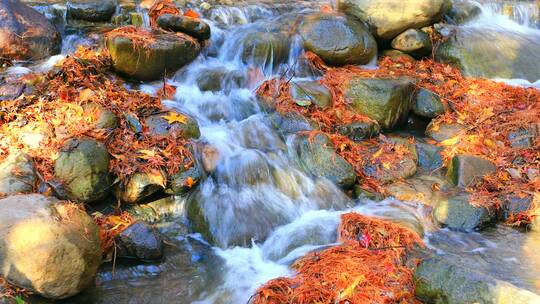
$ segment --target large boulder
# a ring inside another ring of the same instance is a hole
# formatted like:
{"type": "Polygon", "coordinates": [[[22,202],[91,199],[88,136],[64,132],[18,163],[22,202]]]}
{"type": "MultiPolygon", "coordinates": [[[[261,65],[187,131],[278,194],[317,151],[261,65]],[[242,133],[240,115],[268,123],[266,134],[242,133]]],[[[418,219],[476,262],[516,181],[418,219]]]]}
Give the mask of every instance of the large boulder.
{"type": "Polygon", "coordinates": [[[109,165],[110,157],[104,145],[93,139],[87,138],[80,138],[78,139],[73,139],[65,143],[60,152],[58,157],[55,162],[55,177],[60,180],[65,188],[67,196],[71,200],[88,203],[96,202],[104,198],[109,194],[111,186],[111,178],[109,172],[109,165]]]}
{"type": "Polygon", "coordinates": [[[83,20],[92,22],[109,21],[116,10],[117,4],[118,4],[116,0],[103,0],[99,1],[87,0],[69,0],[67,3],[67,15],[69,18],[83,20]]]}
{"type": "Polygon", "coordinates": [[[310,135],[302,134],[297,134],[294,139],[293,144],[293,159],[304,169],[316,177],[325,178],[333,182],[339,186],[346,189],[353,186],[356,180],[356,174],[351,164],[337,154],[329,138],[325,134],[321,133],[311,138],[310,135]]]}
{"type": "Polygon", "coordinates": [[[413,81],[407,78],[391,79],[379,79],[371,78],[353,77],[345,86],[345,97],[350,100],[352,108],[357,112],[377,121],[382,128],[391,129],[399,123],[405,121],[411,108],[411,99],[413,91],[413,81]]]}
{"type": "Polygon", "coordinates": [[[468,187],[481,180],[484,175],[495,173],[497,168],[492,162],[477,156],[464,154],[460,154],[453,157],[447,168],[447,178],[455,185],[461,187],[468,187]]]}
{"type": "Polygon", "coordinates": [[[469,231],[486,227],[495,219],[496,215],[494,211],[482,206],[474,206],[470,203],[468,195],[462,194],[439,200],[433,211],[433,218],[441,225],[455,230],[464,231],[469,231]]]}
{"type": "Polygon", "coordinates": [[[30,7],[17,0],[0,0],[0,53],[2,57],[20,60],[39,60],[57,54],[60,50],[60,35],[53,25],[42,15],[30,7]]]}
{"type": "Polygon", "coordinates": [[[464,75],[489,78],[524,79],[534,82],[540,79],[540,45],[540,35],[536,33],[527,33],[515,32],[493,28],[487,28],[459,27],[454,29],[454,34],[436,49],[436,60],[453,65],[460,69],[464,75]]]}
{"type": "Polygon", "coordinates": [[[206,40],[210,38],[211,34],[211,30],[209,25],[205,22],[198,18],[194,18],[185,16],[168,14],[164,14],[157,19],[157,23],[161,28],[172,31],[177,32],[181,32],[187,34],[196,38],[200,40],[206,40]]]}
{"type": "Polygon", "coordinates": [[[13,151],[8,157],[0,161],[0,195],[9,195],[23,193],[28,193],[32,192],[36,183],[36,179],[35,168],[32,159],[27,155],[18,151],[13,151]]]}
{"type": "Polygon", "coordinates": [[[405,1],[401,0],[338,0],[337,5],[339,10],[353,16],[370,24],[374,31],[376,36],[384,40],[389,40],[395,37],[399,34],[410,28],[420,28],[438,22],[451,5],[449,0],[409,0],[405,1]]]}
{"type": "Polygon", "coordinates": [[[105,43],[113,62],[113,66],[116,71],[128,77],[144,81],[149,81],[161,79],[167,73],[173,73],[180,68],[194,60],[199,54],[201,50],[200,44],[193,38],[187,35],[179,33],[172,33],[160,31],[154,31],[151,35],[141,38],[136,35],[117,35],[111,34],[106,37],[105,43]],[[150,37],[150,43],[146,39],[150,37]]]}
{"type": "Polygon", "coordinates": [[[333,65],[340,66],[348,64],[367,64],[377,55],[377,45],[375,40],[367,28],[360,22],[350,17],[331,14],[320,13],[305,17],[299,29],[305,48],[321,57],[327,63],[333,65]]]}
{"type": "Polygon", "coordinates": [[[14,284],[31,290],[45,297],[55,299],[63,299],[74,295],[93,284],[96,273],[101,261],[100,241],[97,227],[86,213],[75,205],[61,202],[56,199],[35,194],[13,196],[0,200],[0,274],[14,284]]]}
{"type": "Polygon", "coordinates": [[[459,304],[474,303],[497,304],[540,303],[540,296],[529,291],[520,288],[507,282],[498,280],[490,276],[477,272],[465,267],[451,262],[439,256],[430,256],[422,261],[414,273],[415,289],[415,293],[418,298],[426,303],[436,303],[459,304]]]}

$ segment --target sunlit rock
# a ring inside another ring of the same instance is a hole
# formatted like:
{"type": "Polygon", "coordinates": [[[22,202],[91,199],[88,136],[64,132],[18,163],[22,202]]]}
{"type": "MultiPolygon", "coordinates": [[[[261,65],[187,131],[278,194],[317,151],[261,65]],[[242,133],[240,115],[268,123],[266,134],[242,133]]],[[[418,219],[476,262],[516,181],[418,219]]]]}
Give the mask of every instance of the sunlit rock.
{"type": "Polygon", "coordinates": [[[101,263],[101,250],[97,227],[89,216],[75,205],[60,202],[56,199],[35,194],[13,196],[0,200],[0,239],[0,274],[16,285],[29,289],[45,297],[53,299],[61,299],[73,296],[94,283],[94,279],[98,268],[101,263]]]}

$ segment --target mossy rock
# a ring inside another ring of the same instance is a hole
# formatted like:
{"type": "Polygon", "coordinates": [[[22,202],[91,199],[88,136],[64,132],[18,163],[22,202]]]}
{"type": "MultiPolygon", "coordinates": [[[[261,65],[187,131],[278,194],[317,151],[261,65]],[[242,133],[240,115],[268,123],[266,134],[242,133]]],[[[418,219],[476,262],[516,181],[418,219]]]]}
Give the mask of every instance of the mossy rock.
{"type": "Polygon", "coordinates": [[[441,199],[435,207],[433,211],[433,218],[440,224],[451,229],[462,231],[470,231],[484,228],[493,222],[497,214],[493,210],[489,210],[485,207],[481,206],[474,206],[469,202],[470,196],[463,194],[443,199],[441,199]]]}
{"type": "Polygon", "coordinates": [[[200,44],[193,38],[184,34],[154,31],[152,37],[153,41],[147,45],[137,39],[120,36],[110,36],[105,39],[105,43],[112,59],[115,71],[130,78],[143,81],[151,81],[160,79],[166,74],[173,73],[185,65],[193,61],[199,54],[201,50],[200,44]]]}
{"type": "Polygon", "coordinates": [[[357,142],[377,136],[381,132],[381,128],[376,121],[357,121],[348,124],[342,125],[337,128],[339,133],[346,136],[350,139],[357,142]]]}
{"type": "Polygon", "coordinates": [[[540,303],[540,296],[529,291],[517,287],[507,282],[498,280],[490,276],[477,272],[465,267],[451,262],[441,257],[432,255],[422,261],[414,273],[415,291],[416,297],[426,303],[449,304],[465,304],[470,303],[497,304],[540,303]]]}
{"type": "Polygon", "coordinates": [[[495,173],[497,168],[493,162],[474,155],[461,154],[453,157],[447,168],[447,178],[455,185],[461,187],[468,187],[481,180],[484,175],[495,173]]]}
{"type": "Polygon", "coordinates": [[[446,107],[441,100],[440,97],[433,92],[429,90],[421,88],[418,91],[415,97],[412,108],[413,113],[426,118],[434,118],[440,115],[445,113],[446,107]]]}
{"type": "Polygon", "coordinates": [[[36,184],[36,171],[32,159],[27,155],[19,151],[10,152],[8,157],[0,161],[0,195],[10,195],[24,193],[29,193],[33,192],[34,185],[36,184]]]}
{"type": "Polygon", "coordinates": [[[89,203],[95,202],[104,198],[110,193],[111,183],[111,178],[109,172],[109,165],[110,157],[104,145],[96,140],[88,138],[80,138],[67,141],[60,151],[59,156],[55,162],[55,177],[60,180],[65,188],[68,198],[75,201],[89,203]]]}
{"type": "Polygon", "coordinates": [[[322,108],[327,108],[332,105],[332,97],[330,92],[328,88],[321,84],[315,81],[297,81],[291,83],[291,95],[297,104],[302,106],[303,105],[308,106],[312,104],[322,108]]]}
{"type": "Polygon", "coordinates": [[[401,122],[406,120],[411,107],[411,99],[413,91],[413,81],[407,78],[391,79],[382,79],[370,78],[354,77],[346,84],[345,95],[351,102],[352,108],[357,112],[377,121],[382,128],[387,129],[391,129],[401,122]]]}
{"type": "Polygon", "coordinates": [[[408,29],[393,39],[391,43],[392,48],[399,50],[411,55],[418,57],[429,55],[432,51],[432,44],[429,35],[421,30],[417,29],[408,29]]]}
{"type": "Polygon", "coordinates": [[[351,188],[354,184],[356,180],[356,174],[351,164],[337,154],[329,138],[324,133],[316,134],[311,140],[309,135],[303,135],[297,134],[294,139],[293,146],[293,158],[301,167],[314,176],[320,178],[325,178],[331,181],[341,187],[347,189],[351,188]]]}
{"type": "Polygon", "coordinates": [[[489,78],[524,79],[535,83],[540,77],[540,44],[532,35],[516,32],[485,28],[478,29],[472,28],[451,28],[456,30],[454,34],[449,37],[436,49],[436,60],[445,63],[450,64],[460,69],[465,76],[489,78]]]}
{"type": "Polygon", "coordinates": [[[299,29],[299,32],[303,40],[305,48],[321,57],[328,64],[338,66],[349,64],[367,64],[377,55],[377,45],[375,40],[367,28],[360,22],[350,17],[334,14],[322,13],[318,13],[305,17],[299,29]]]}

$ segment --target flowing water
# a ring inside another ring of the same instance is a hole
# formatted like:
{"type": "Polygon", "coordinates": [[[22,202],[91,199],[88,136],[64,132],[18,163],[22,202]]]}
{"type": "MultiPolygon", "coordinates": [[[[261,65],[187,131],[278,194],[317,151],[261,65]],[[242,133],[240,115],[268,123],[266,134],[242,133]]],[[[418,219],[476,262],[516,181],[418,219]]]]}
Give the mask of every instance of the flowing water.
{"type": "MultiPolygon", "coordinates": [[[[272,61],[242,60],[241,40],[251,33],[275,29],[291,29],[297,15],[315,9],[323,3],[294,1],[279,3],[269,1],[235,6],[216,6],[202,15],[212,28],[212,38],[204,54],[166,81],[178,87],[174,99],[163,101],[166,106],[184,111],[196,117],[201,129],[201,142],[214,148],[218,165],[213,175],[206,178],[192,196],[174,198],[175,211],[156,225],[168,237],[165,261],[158,263],[122,263],[115,266],[105,266],[99,273],[97,286],[65,303],[246,303],[259,285],[275,277],[293,275],[288,265],[297,258],[310,251],[334,244],[340,214],[351,210],[400,222],[424,234],[428,245],[450,259],[522,287],[539,292],[540,262],[536,252],[540,249],[539,234],[526,234],[502,226],[480,233],[461,233],[438,229],[431,221],[429,208],[419,204],[388,199],[381,202],[353,201],[329,181],[313,178],[295,165],[290,145],[291,137],[276,132],[270,115],[256,103],[254,90],[263,80],[276,75],[290,77],[292,81],[317,78],[297,57],[302,50],[300,40],[294,37],[290,40],[288,60],[283,65],[272,61]],[[192,199],[198,200],[206,211],[211,231],[218,246],[211,247],[200,234],[187,234],[186,205],[192,199]],[[217,70],[249,80],[237,82],[237,77],[224,77],[219,90],[201,91],[200,79],[217,70]]],[[[511,11],[500,1],[481,1],[482,15],[463,27],[497,27],[504,31],[533,33],[534,43],[540,44],[538,25],[538,8],[534,2],[518,1],[511,11]]],[[[99,37],[70,30],[63,38],[63,54],[71,53],[79,44],[92,44],[99,37]]],[[[58,5],[38,7],[52,19],[59,18],[64,23],[65,7],[58,5]]],[[[146,83],[130,87],[154,94],[162,83],[146,83]]],[[[29,68],[33,70],[47,69],[63,56],[55,56],[46,62],[29,68]]],[[[9,74],[29,73],[28,67],[10,67],[9,74]]],[[[526,81],[511,80],[516,84],[532,84],[526,81]]]]}

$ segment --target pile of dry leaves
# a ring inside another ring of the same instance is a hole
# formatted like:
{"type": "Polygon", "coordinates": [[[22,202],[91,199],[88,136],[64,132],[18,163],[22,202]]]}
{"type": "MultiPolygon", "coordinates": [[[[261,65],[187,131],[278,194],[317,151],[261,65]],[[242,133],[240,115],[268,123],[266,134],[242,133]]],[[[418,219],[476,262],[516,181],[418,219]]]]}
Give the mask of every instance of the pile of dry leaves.
{"type": "Polygon", "coordinates": [[[325,303],[329,304],[340,303],[418,303],[414,296],[413,270],[406,265],[406,253],[418,246],[424,246],[417,234],[405,228],[390,222],[365,216],[355,213],[347,213],[342,216],[340,225],[338,229],[338,239],[342,244],[322,251],[310,253],[295,262],[292,267],[297,273],[293,278],[278,278],[270,281],[260,288],[252,298],[250,304],[292,304],[325,303]]]}

